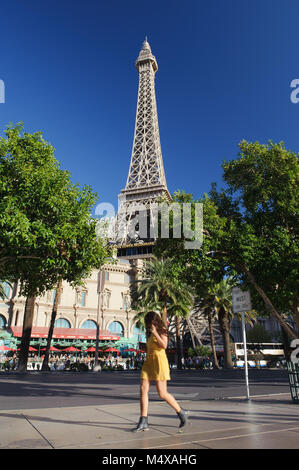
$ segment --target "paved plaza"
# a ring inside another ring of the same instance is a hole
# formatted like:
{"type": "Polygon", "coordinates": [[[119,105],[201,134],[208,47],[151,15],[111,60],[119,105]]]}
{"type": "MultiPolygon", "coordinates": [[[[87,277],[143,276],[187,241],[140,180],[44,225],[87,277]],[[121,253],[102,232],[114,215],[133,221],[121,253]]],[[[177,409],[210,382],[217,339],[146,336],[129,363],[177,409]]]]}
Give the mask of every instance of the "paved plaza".
{"type": "Polygon", "coordinates": [[[150,390],[149,422],[150,428],[147,432],[131,433],[139,418],[138,385],[139,371],[126,373],[74,374],[52,373],[28,374],[0,374],[0,449],[190,449],[299,449],[299,407],[291,401],[286,371],[262,371],[250,371],[252,397],[249,403],[245,399],[242,371],[178,371],[172,374],[173,378],[168,390],[175,395],[182,406],[190,411],[190,422],[183,432],[179,432],[178,419],[172,409],[158,397],[154,385],[150,390]]]}
{"type": "Polygon", "coordinates": [[[146,432],[134,433],[130,432],[139,418],[139,403],[73,407],[11,410],[0,412],[0,436],[1,448],[14,449],[215,449],[299,449],[299,407],[291,403],[288,394],[254,398],[249,403],[238,399],[192,401],[184,400],[184,407],[190,410],[190,423],[181,434],[178,428],[178,419],[166,403],[158,402],[151,403],[149,419],[150,429],[146,432]]]}

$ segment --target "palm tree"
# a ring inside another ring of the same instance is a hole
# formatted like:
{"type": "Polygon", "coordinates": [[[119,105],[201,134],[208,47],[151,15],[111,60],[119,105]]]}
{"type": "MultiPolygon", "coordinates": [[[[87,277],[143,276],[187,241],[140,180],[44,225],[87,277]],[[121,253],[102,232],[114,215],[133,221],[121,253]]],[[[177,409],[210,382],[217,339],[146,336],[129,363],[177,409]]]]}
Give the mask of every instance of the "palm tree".
{"type": "Polygon", "coordinates": [[[149,301],[148,303],[143,299],[138,298],[133,301],[132,302],[133,308],[136,312],[135,316],[134,316],[133,320],[134,324],[136,321],[136,326],[141,329],[145,331],[145,322],[144,320],[147,313],[151,311],[155,311],[158,313],[160,313],[159,305],[156,304],[149,301]]]}
{"type": "Polygon", "coordinates": [[[173,264],[171,258],[164,261],[154,258],[147,263],[143,279],[136,280],[131,286],[132,308],[138,312],[135,317],[138,326],[144,326],[144,318],[147,312],[152,310],[159,312],[166,327],[168,326],[167,317],[167,312],[171,316],[175,317],[177,346],[177,355],[178,367],[181,367],[182,347],[180,328],[181,317],[187,318],[193,305],[193,297],[189,287],[176,279],[173,273],[173,264]]]}
{"type": "Polygon", "coordinates": [[[217,318],[217,313],[215,308],[215,304],[214,295],[211,294],[210,286],[201,286],[201,297],[196,299],[196,311],[200,312],[208,321],[208,326],[212,352],[214,361],[215,367],[219,369],[219,365],[216,350],[216,345],[213,324],[217,318]]]}
{"type": "Polygon", "coordinates": [[[176,352],[177,366],[178,369],[181,369],[182,365],[182,357],[184,356],[183,349],[183,342],[181,334],[181,322],[182,318],[187,318],[190,314],[194,301],[193,296],[188,288],[187,284],[181,284],[181,289],[177,297],[176,303],[171,303],[168,307],[168,311],[170,316],[174,317],[175,321],[176,337],[176,342],[177,348],[176,352]]]}
{"type": "Polygon", "coordinates": [[[207,318],[208,322],[209,333],[211,342],[211,347],[214,361],[215,367],[219,369],[219,365],[217,356],[215,339],[214,332],[213,324],[217,316],[216,310],[210,305],[205,306],[204,314],[207,318]]]}
{"type": "Polygon", "coordinates": [[[160,313],[161,305],[153,299],[140,295],[137,283],[135,281],[130,284],[131,302],[131,308],[136,312],[135,316],[133,320],[136,324],[137,327],[145,329],[145,324],[144,319],[147,313],[151,311],[156,311],[160,313]]]}
{"type": "MultiPolygon", "coordinates": [[[[177,366],[180,370],[182,362],[181,360],[183,356],[183,343],[181,333],[181,320],[188,317],[193,304],[193,297],[187,289],[186,286],[182,285],[182,291],[181,295],[177,293],[177,299],[176,303],[172,302],[168,303],[167,308],[168,313],[169,317],[173,317],[175,321],[176,339],[176,348],[177,346],[176,357],[177,366]],[[186,289],[184,292],[183,289],[186,289]]],[[[155,311],[161,314],[161,303],[154,303],[149,300],[151,299],[146,300],[141,298],[138,303],[136,301],[134,307],[137,311],[134,320],[139,328],[140,327],[145,328],[144,318],[149,311],[155,311]]]]}
{"type": "MultiPolygon", "coordinates": [[[[222,333],[224,348],[224,368],[233,368],[231,353],[230,344],[230,335],[231,323],[234,315],[239,319],[241,318],[241,314],[234,314],[232,306],[232,291],[233,283],[232,278],[224,278],[222,281],[215,285],[212,294],[214,306],[215,311],[217,315],[221,333],[222,333]]],[[[252,312],[245,312],[245,321],[246,321],[252,324],[256,318],[256,314],[253,310],[252,312]]]]}
{"type": "Polygon", "coordinates": [[[167,328],[167,309],[169,303],[176,303],[178,294],[183,289],[173,274],[173,265],[171,259],[159,260],[156,258],[151,259],[153,260],[147,262],[145,268],[144,277],[135,281],[136,287],[133,291],[133,302],[138,303],[142,298],[145,305],[151,305],[156,307],[156,310],[161,310],[163,323],[167,328]]]}

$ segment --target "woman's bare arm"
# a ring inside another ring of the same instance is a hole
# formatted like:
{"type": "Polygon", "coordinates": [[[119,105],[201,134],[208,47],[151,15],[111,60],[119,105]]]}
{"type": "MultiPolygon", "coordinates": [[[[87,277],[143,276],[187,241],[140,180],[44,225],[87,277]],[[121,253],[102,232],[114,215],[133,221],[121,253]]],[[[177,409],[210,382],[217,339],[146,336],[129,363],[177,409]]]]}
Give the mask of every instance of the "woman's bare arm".
{"type": "Polygon", "coordinates": [[[153,324],[151,330],[151,331],[154,336],[155,336],[160,347],[166,349],[168,344],[168,337],[165,335],[159,335],[157,331],[155,326],[153,324]]]}

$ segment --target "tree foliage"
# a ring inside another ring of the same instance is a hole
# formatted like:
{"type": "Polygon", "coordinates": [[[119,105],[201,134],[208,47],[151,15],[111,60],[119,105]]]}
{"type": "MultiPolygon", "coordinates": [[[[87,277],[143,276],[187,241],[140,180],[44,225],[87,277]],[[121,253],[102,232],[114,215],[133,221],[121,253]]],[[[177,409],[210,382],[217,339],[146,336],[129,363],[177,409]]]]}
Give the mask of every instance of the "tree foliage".
{"type": "Polygon", "coordinates": [[[81,189],[71,181],[69,172],[61,169],[59,163],[54,156],[54,148],[44,140],[40,132],[30,134],[23,132],[23,126],[19,124],[6,130],[6,138],[0,138],[0,266],[2,278],[13,278],[20,281],[23,295],[38,295],[54,287],[60,277],[75,285],[80,284],[83,276],[87,275],[92,267],[99,267],[107,255],[107,248],[95,237],[96,220],[90,217],[90,211],[97,198],[88,185],[81,189]]]}
{"type": "MultiPolygon", "coordinates": [[[[221,242],[228,266],[237,272],[244,287],[251,288],[255,303],[259,311],[270,312],[280,322],[281,326],[286,326],[280,313],[291,313],[299,323],[298,258],[298,182],[299,177],[298,156],[284,148],[283,143],[275,144],[271,141],[266,145],[241,141],[239,158],[223,164],[224,173],[223,178],[228,188],[219,192],[213,186],[210,196],[217,205],[219,214],[227,220],[227,231],[221,242]]],[[[291,338],[297,334],[291,332],[289,327],[287,332],[291,338]]]]}
{"type": "MultiPolygon", "coordinates": [[[[192,223],[194,228],[194,207],[196,203],[203,203],[203,243],[199,250],[184,249],[184,237],[180,238],[158,239],[154,252],[159,256],[170,257],[174,260],[176,273],[186,282],[194,287],[199,298],[205,298],[210,290],[226,276],[230,275],[235,282],[243,288],[250,289],[255,310],[275,317],[290,338],[294,338],[298,335],[284,318],[284,313],[293,313],[299,325],[298,286],[298,164],[297,155],[286,150],[282,143],[263,145],[241,141],[239,158],[223,164],[223,178],[227,188],[218,191],[216,185],[212,185],[211,192],[196,200],[190,195],[180,190],[174,193],[173,200],[181,204],[182,212],[184,203],[189,202],[192,206],[192,223]]],[[[171,218],[171,227],[176,222],[171,218]]]]}
{"type": "Polygon", "coordinates": [[[6,137],[0,139],[0,278],[19,281],[22,295],[27,296],[23,328],[23,336],[21,345],[20,362],[26,363],[31,330],[34,305],[34,298],[48,290],[55,288],[59,281],[64,280],[70,283],[73,287],[82,284],[93,268],[100,268],[110,254],[110,251],[104,242],[96,237],[96,220],[91,218],[91,209],[98,197],[88,185],[82,188],[72,183],[69,172],[61,169],[54,155],[54,147],[44,140],[40,132],[30,134],[23,131],[23,125],[19,123],[16,127],[11,126],[5,131],[6,137]]]}
{"type": "Polygon", "coordinates": [[[132,306],[134,310],[145,312],[151,310],[155,310],[161,312],[163,322],[167,327],[167,313],[169,309],[172,314],[179,311],[180,313],[185,312],[188,307],[191,308],[193,304],[193,299],[186,285],[179,281],[173,268],[174,264],[172,259],[161,260],[155,258],[145,263],[145,268],[141,278],[136,280],[132,287],[131,293],[133,302],[132,306]]]}

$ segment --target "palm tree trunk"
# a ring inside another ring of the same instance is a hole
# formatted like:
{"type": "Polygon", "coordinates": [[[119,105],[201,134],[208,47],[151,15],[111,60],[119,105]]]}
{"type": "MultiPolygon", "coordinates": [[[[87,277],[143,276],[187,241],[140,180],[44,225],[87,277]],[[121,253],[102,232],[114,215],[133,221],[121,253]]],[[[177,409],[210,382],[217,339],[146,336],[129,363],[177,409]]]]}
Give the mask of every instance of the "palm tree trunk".
{"type": "Polygon", "coordinates": [[[175,317],[176,335],[176,353],[177,365],[177,369],[181,369],[182,367],[182,356],[181,352],[182,348],[182,340],[181,336],[180,327],[181,318],[178,316],[175,317]]]}
{"type": "Polygon", "coordinates": [[[229,315],[227,311],[222,307],[220,307],[218,314],[218,319],[223,339],[224,351],[224,367],[228,369],[233,368],[230,345],[230,339],[229,335],[230,331],[230,326],[229,315]]]}
{"type": "Polygon", "coordinates": [[[290,341],[288,336],[283,328],[281,328],[282,338],[283,347],[286,360],[289,361],[290,361],[291,350],[290,345],[290,341]]]}
{"type": "Polygon", "coordinates": [[[62,280],[60,280],[58,284],[52,310],[51,318],[48,335],[47,340],[46,352],[45,353],[43,362],[41,370],[43,371],[47,371],[49,370],[48,365],[50,348],[53,335],[54,326],[57,314],[57,311],[60,300],[62,288],[62,280]]]}
{"type": "Polygon", "coordinates": [[[217,356],[216,351],[215,339],[214,334],[212,320],[212,315],[210,310],[208,313],[208,324],[210,337],[211,341],[211,345],[214,361],[215,367],[219,369],[219,365],[217,356]]]}
{"type": "Polygon", "coordinates": [[[25,307],[22,336],[20,348],[18,367],[18,372],[26,372],[27,370],[28,355],[31,336],[32,325],[33,321],[35,302],[35,297],[27,297],[25,307]]]}

